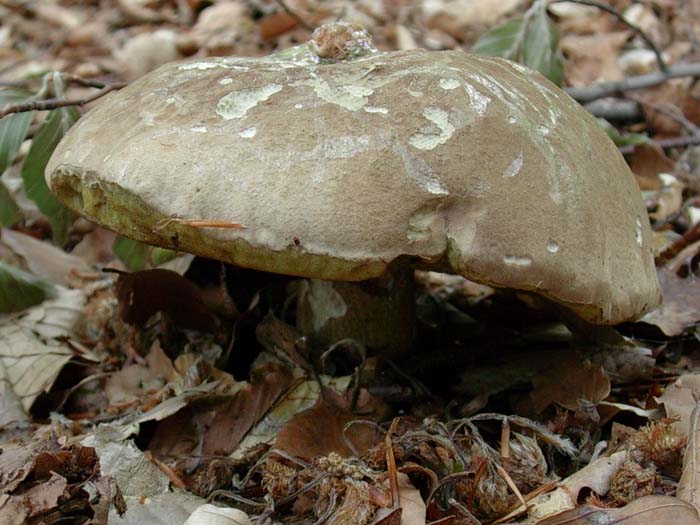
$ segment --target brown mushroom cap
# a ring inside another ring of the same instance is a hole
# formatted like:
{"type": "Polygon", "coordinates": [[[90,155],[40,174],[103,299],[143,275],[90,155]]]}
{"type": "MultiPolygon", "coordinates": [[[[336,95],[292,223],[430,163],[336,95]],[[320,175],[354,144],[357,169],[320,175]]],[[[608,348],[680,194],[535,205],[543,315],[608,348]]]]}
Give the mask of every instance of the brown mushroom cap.
{"type": "Polygon", "coordinates": [[[392,261],[407,259],[494,286],[534,292],[566,306],[590,322],[605,324],[634,319],[659,303],[660,295],[651,249],[649,222],[636,184],[621,154],[585,110],[539,74],[511,62],[457,52],[406,51],[374,54],[347,62],[320,64],[303,53],[261,58],[208,58],[168,64],[108,98],[79,121],[60,144],[47,167],[47,182],[63,201],[82,214],[129,237],[265,271],[334,280],[364,280],[382,275],[392,261]],[[166,218],[224,221],[246,224],[243,230],[200,227],[166,218]]]}

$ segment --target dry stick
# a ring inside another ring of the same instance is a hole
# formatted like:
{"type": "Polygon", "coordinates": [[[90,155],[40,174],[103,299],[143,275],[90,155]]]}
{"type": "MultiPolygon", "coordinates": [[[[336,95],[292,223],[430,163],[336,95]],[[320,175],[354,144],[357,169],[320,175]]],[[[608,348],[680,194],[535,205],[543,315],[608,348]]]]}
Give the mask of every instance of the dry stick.
{"type": "Polygon", "coordinates": [[[588,86],[578,87],[571,87],[564,89],[567,93],[581,104],[585,104],[600,98],[619,95],[625,92],[642,89],[659,85],[673,78],[690,77],[700,77],[700,63],[688,63],[686,64],[678,64],[670,66],[667,72],[655,72],[643,75],[628,77],[620,81],[602,82],[588,86]]]}
{"type": "Polygon", "coordinates": [[[662,53],[653,41],[641,28],[627,20],[619,11],[607,4],[593,0],[554,0],[549,4],[558,3],[572,3],[594,7],[610,14],[616,18],[620,22],[628,27],[638,35],[654,53],[660,69],[667,74],[668,66],[663,58],[662,53]]]}
{"type": "Polygon", "coordinates": [[[657,265],[662,265],[672,259],[686,247],[700,239],[700,223],[698,223],[693,226],[679,239],[673,244],[660,253],[656,258],[657,265]]]}
{"type": "MultiPolygon", "coordinates": [[[[657,145],[663,149],[676,148],[700,144],[700,135],[694,135],[692,136],[687,136],[653,141],[653,143],[657,145]]],[[[621,146],[618,150],[624,155],[633,153],[635,149],[635,145],[621,146]]]]}
{"type": "Polygon", "coordinates": [[[63,107],[72,106],[80,106],[98,99],[112,91],[120,89],[124,87],[126,83],[120,82],[105,85],[102,89],[90,96],[79,99],[57,99],[37,100],[13,104],[7,104],[0,109],[0,119],[10,114],[37,110],[38,111],[51,110],[63,107]]]}
{"type": "Polygon", "coordinates": [[[700,129],[694,123],[687,119],[679,108],[670,104],[659,104],[643,101],[634,96],[630,96],[630,99],[637,102],[641,105],[665,116],[679,124],[689,133],[694,136],[700,134],[700,129]]]}
{"type": "Polygon", "coordinates": [[[610,121],[634,121],[641,120],[644,115],[643,111],[639,103],[634,100],[630,100],[617,98],[606,98],[593,101],[585,105],[585,109],[594,116],[610,121]]]}

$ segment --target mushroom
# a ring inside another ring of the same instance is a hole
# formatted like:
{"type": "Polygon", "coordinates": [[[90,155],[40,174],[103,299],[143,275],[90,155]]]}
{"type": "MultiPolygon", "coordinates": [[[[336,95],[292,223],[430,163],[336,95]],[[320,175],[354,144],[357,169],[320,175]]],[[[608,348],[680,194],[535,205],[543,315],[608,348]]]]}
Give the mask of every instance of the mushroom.
{"type": "Polygon", "coordinates": [[[653,261],[648,218],[634,179],[616,147],[585,110],[541,75],[513,62],[454,51],[376,52],[363,30],[343,22],[317,30],[312,43],[261,58],[213,57],[169,63],[113,94],[78,121],[55,150],[46,170],[47,183],[65,204],[91,219],[133,239],[189,252],[247,268],[306,278],[298,313],[298,325],[324,343],[348,336],[393,353],[412,342],[413,282],[414,268],[451,272],[490,286],[532,293],[562,306],[591,324],[611,324],[636,319],[660,303],[660,292],[653,261]],[[220,228],[241,223],[245,228],[220,228]]]}

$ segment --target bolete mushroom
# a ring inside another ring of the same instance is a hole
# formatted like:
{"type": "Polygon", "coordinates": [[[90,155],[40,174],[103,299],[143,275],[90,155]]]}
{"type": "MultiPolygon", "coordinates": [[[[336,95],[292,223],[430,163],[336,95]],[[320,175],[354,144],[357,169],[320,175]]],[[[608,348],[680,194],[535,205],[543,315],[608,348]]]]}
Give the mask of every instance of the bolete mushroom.
{"type": "Polygon", "coordinates": [[[372,346],[394,349],[410,344],[413,268],[455,273],[477,282],[536,294],[567,308],[591,324],[613,324],[637,318],[659,303],[660,295],[652,254],[648,219],[636,183],[617,148],[584,109],[541,75],[513,62],[452,51],[376,52],[363,30],[341,23],[317,30],[312,43],[262,58],[216,57],[169,63],[105,99],[70,130],[51,158],[46,173],[49,187],[70,207],[93,220],[131,238],[259,270],[310,278],[299,312],[300,325],[328,340],[351,335],[372,346]],[[206,227],[229,223],[243,223],[244,229],[206,227]]]}

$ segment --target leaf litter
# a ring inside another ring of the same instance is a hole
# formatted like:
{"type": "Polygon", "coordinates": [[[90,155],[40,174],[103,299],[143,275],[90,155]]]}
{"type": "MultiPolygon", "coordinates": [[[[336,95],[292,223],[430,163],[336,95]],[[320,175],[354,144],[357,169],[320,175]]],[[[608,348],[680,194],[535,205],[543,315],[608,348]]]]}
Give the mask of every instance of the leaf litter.
{"type": "MultiPolygon", "coordinates": [[[[421,351],[393,362],[341,346],[327,359],[296,331],[286,282],[237,272],[196,259],[174,259],[180,278],[152,268],[177,255],[114,236],[69,214],[46,192],[42,170],[54,144],[79,114],[72,108],[14,114],[0,119],[0,261],[9,267],[0,276],[0,387],[3,444],[0,456],[0,519],[3,523],[82,522],[129,524],[193,522],[208,500],[264,523],[581,523],[599,521],[698,523],[697,413],[694,396],[698,351],[697,236],[696,126],[700,124],[692,84],[682,79],[636,93],[640,106],[627,121],[606,113],[609,132],[620,146],[633,148],[628,158],[643,190],[659,241],[658,264],[665,304],[640,323],[616,328],[619,338],[601,337],[583,344],[556,318],[488,288],[437,274],[419,277],[417,334],[421,351]],[[136,272],[116,277],[100,272],[105,267],[136,272]],[[202,323],[188,323],[191,306],[201,313],[202,323]]],[[[261,55],[306,39],[310,27],[339,16],[369,28],[381,49],[413,45],[435,49],[469,47],[522,60],[566,86],[584,87],[630,74],[628,55],[645,44],[621,19],[577,3],[509,2],[423,1],[410,8],[408,2],[200,1],[14,2],[0,2],[0,80],[14,87],[0,90],[0,104],[26,101],[46,88],[71,99],[90,95],[89,81],[110,83],[134,78],[170,59],[221,54],[261,55]]],[[[687,35],[697,30],[697,6],[660,2],[654,8],[622,0],[610,5],[650,34],[671,62],[690,58],[687,35]]],[[[204,222],[203,227],[239,227],[204,222]]]]}

